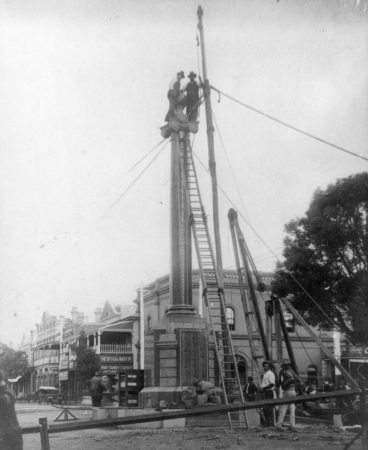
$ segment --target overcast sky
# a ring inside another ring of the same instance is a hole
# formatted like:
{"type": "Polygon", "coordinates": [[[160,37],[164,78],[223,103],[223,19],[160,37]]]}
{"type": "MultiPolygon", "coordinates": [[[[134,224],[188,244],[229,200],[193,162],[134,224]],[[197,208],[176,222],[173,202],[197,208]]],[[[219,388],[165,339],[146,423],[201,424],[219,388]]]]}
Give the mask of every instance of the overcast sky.
{"type": "MultiPolygon", "coordinates": [[[[160,129],[168,107],[166,94],[169,82],[179,70],[200,72],[197,41],[197,1],[103,0],[30,0],[0,1],[0,303],[0,341],[17,344],[42,317],[43,311],[69,317],[73,305],[93,319],[93,311],[107,300],[114,304],[129,304],[135,297],[137,287],[169,272],[169,177],[170,143],[150,152],[161,140],[160,129]]],[[[212,85],[233,97],[276,118],[355,153],[368,157],[368,4],[366,0],[203,0],[207,71],[212,85]]],[[[240,224],[259,270],[274,270],[276,256],[281,258],[284,224],[306,211],[316,188],[323,188],[339,179],[368,169],[368,163],[280,125],[213,92],[212,105],[216,125],[215,146],[218,182],[241,215],[240,224]]],[[[207,214],[212,218],[209,175],[200,163],[208,164],[204,110],[200,113],[200,130],[193,144],[207,214]]],[[[219,192],[224,268],[235,268],[227,215],[231,203],[219,192]]]]}

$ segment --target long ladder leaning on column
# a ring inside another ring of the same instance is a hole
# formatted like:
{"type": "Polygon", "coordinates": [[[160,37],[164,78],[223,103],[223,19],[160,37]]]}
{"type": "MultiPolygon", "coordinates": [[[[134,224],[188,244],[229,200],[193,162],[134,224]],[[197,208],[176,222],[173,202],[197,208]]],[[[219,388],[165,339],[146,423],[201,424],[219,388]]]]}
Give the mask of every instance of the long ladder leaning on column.
{"type": "MultiPolygon", "coordinates": [[[[215,350],[219,369],[220,381],[226,405],[236,399],[244,401],[234,350],[226,314],[226,306],[223,285],[223,281],[219,279],[216,268],[214,254],[209,232],[206,215],[201,198],[196,171],[194,166],[190,142],[189,133],[180,132],[179,142],[182,177],[186,184],[186,189],[189,199],[191,223],[194,241],[197,255],[203,290],[203,296],[209,317],[211,329],[215,345],[215,350]]],[[[247,417],[244,409],[244,418],[246,427],[248,427],[247,417]]],[[[228,412],[229,425],[232,429],[231,416],[228,412]]]]}
{"type": "Polygon", "coordinates": [[[262,290],[262,283],[248,249],[238,223],[236,210],[230,209],[228,214],[236,264],[238,275],[241,297],[245,318],[248,338],[253,364],[253,368],[256,373],[257,380],[259,385],[261,384],[261,374],[260,359],[270,360],[270,351],[267,344],[256,295],[253,284],[249,262],[252,267],[253,272],[260,290],[262,290]],[[240,263],[239,250],[243,264],[243,271],[240,263]],[[258,336],[256,339],[252,332],[255,332],[258,336]],[[255,341],[258,340],[258,345],[255,341]]]}

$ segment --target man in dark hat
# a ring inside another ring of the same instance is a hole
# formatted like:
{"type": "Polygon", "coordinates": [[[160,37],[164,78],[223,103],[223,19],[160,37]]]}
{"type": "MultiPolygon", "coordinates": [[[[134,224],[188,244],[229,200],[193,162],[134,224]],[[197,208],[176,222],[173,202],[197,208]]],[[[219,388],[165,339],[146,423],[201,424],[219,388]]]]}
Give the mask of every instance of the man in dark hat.
{"type": "Polygon", "coordinates": [[[14,398],[12,394],[6,387],[6,379],[4,373],[0,370],[0,450],[23,450],[23,443],[21,430],[16,415],[14,398]]]}
{"type": "Polygon", "coordinates": [[[171,82],[169,86],[169,90],[168,91],[167,96],[169,100],[169,109],[166,115],[165,120],[165,121],[169,121],[170,119],[174,117],[174,111],[181,93],[181,81],[185,76],[183,71],[179,71],[176,76],[171,82]]]}
{"type": "MultiPolygon", "coordinates": [[[[274,372],[272,370],[272,363],[269,361],[264,361],[262,364],[264,371],[260,388],[260,391],[263,392],[265,399],[275,399],[275,388],[276,380],[274,372]]],[[[274,426],[274,406],[269,406],[264,408],[263,409],[264,417],[264,421],[263,425],[266,427],[274,426]]]]}
{"type": "MultiPolygon", "coordinates": [[[[280,395],[283,398],[296,398],[296,383],[302,383],[302,381],[292,368],[290,360],[284,359],[281,365],[281,370],[279,374],[279,381],[281,390],[280,395]]],[[[279,410],[278,419],[276,425],[277,428],[282,429],[283,424],[286,413],[289,407],[290,409],[290,427],[292,431],[297,431],[295,425],[295,403],[291,403],[293,404],[280,405],[279,410]]]]}
{"type": "Polygon", "coordinates": [[[103,395],[103,392],[106,391],[106,388],[102,381],[102,372],[100,371],[99,370],[91,380],[90,382],[90,386],[92,402],[92,406],[99,407],[101,407],[103,395]]]}
{"type": "Polygon", "coordinates": [[[199,99],[199,86],[195,80],[196,76],[195,72],[190,72],[188,76],[190,80],[185,89],[186,91],[186,114],[189,121],[195,121],[198,115],[199,99]]]}

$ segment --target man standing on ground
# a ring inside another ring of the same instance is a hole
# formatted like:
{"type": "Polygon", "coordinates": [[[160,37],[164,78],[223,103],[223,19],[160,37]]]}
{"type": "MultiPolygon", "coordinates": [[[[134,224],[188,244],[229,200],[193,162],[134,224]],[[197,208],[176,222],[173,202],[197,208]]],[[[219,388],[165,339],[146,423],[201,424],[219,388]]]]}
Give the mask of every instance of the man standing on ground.
{"type": "Polygon", "coordinates": [[[5,377],[4,373],[0,370],[0,450],[23,450],[23,443],[21,431],[15,412],[15,403],[14,398],[10,391],[6,387],[5,377]]]}
{"type": "MultiPolygon", "coordinates": [[[[296,398],[296,384],[297,382],[301,383],[302,381],[298,376],[293,370],[291,366],[291,362],[288,360],[283,360],[282,364],[282,368],[279,375],[279,380],[281,391],[280,397],[285,398],[296,398]]],[[[290,429],[293,431],[297,431],[295,425],[295,403],[290,403],[292,404],[280,405],[279,410],[278,419],[276,427],[283,430],[283,424],[287,410],[290,409],[290,429]]]]}
{"type": "Polygon", "coordinates": [[[254,401],[256,398],[256,394],[258,393],[258,389],[254,382],[253,381],[253,377],[249,376],[248,379],[248,381],[244,389],[244,396],[245,400],[250,401],[254,401]]]}
{"type": "Polygon", "coordinates": [[[98,371],[96,374],[91,380],[91,384],[90,385],[91,388],[92,406],[99,407],[101,407],[103,395],[103,393],[106,389],[106,388],[102,382],[102,372],[98,371]]]}
{"type": "MultiPolygon", "coordinates": [[[[274,372],[272,370],[272,365],[270,361],[264,361],[262,364],[264,371],[262,382],[260,387],[260,391],[264,393],[264,397],[266,400],[275,398],[275,388],[276,380],[274,372]]],[[[263,409],[264,417],[264,421],[263,425],[266,427],[274,426],[274,406],[269,406],[264,408],[263,409]]]]}

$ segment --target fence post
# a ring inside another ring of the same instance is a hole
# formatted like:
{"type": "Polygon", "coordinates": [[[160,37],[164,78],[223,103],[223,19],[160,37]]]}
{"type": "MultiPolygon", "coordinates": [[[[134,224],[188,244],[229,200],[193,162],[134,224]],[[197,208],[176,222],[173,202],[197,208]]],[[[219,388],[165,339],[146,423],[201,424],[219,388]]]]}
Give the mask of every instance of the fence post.
{"type": "Polygon", "coordinates": [[[365,393],[364,391],[359,394],[360,400],[361,425],[361,446],[362,450],[366,450],[368,447],[368,438],[367,409],[365,393]]]}
{"type": "Polygon", "coordinates": [[[39,418],[40,430],[41,446],[41,450],[50,450],[49,437],[48,433],[48,429],[47,418],[39,418]]]}

